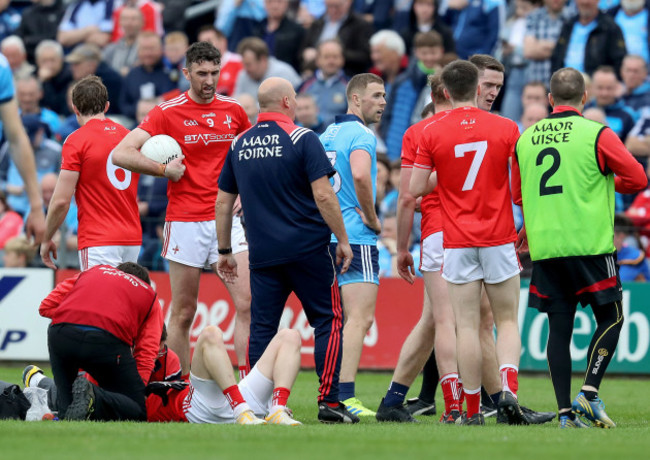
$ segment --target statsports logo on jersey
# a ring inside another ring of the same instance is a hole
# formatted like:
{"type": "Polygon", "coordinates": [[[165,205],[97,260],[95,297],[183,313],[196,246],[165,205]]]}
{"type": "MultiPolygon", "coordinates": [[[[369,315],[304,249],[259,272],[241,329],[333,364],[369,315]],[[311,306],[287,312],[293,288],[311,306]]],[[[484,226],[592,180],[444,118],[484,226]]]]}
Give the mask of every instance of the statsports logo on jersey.
{"type": "MultiPolygon", "coordinates": [[[[346,230],[351,244],[369,245],[376,245],[377,235],[365,225],[356,209],[360,209],[350,165],[350,154],[356,150],[364,150],[371,158],[371,178],[373,190],[373,201],[376,201],[376,177],[377,173],[376,156],[376,138],[372,131],[363,124],[360,118],[355,115],[339,115],[319,138],[324,147],[327,155],[337,172],[331,180],[340,205],[346,230]]],[[[336,243],[336,238],[332,234],[332,241],[336,243]]]]}
{"type": "Polygon", "coordinates": [[[154,108],[138,127],[152,135],[167,134],[178,141],[185,157],[183,162],[187,169],[181,181],[168,183],[168,202],[166,221],[179,221],[194,222],[214,220],[214,205],[218,188],[217,181],[230,146],[236,136],[251,126],[245,111],[235,99],[217,94],[210,104],[200,104],[192,100],[187,92],[154,108]]]}
{"type": "Polygon", "coordinates": [[[444,248],[496,246],[512,242],[516,240],[509,181],[509,165],[519,134],[517,125],[508,119],[483,111],[475,107],[461,107],[452,110],[437,120],[427,125],[423,131],[414,167],[428,169],[436,167],[443,219],[444,248]]]}

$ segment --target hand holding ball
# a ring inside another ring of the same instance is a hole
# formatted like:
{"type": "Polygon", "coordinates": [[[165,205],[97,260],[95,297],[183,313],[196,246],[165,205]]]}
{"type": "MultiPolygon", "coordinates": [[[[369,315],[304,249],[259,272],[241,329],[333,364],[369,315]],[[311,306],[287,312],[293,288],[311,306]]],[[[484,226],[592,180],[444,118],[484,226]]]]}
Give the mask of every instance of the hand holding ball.
{"type": "Polygon", "coordinates": [[[167,165],[162,169],[161,174],[176,183],[183,175],[185,171],[185,167],[182,163],[183,157],[181,147],[175,139],[167,135],[156,135],[148,139],[141,147],[140,152],[148,158],[162,165],[167,165]]]}
{"type": "Polygon", "coordinates": [[[167,135],[162,134],[150,137],[142,146],[140,150],[143,155],[152,160],[165,165],[182,155],[181,147],[175,139],[167,135]]]}

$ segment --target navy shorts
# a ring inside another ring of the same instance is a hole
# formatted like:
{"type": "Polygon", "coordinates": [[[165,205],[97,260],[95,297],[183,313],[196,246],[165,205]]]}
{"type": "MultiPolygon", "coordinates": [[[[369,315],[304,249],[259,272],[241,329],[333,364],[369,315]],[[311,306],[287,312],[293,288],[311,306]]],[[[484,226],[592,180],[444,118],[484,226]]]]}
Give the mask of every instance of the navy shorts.
{"type": "Polygon", "coordinates": [[[614,254],[564,258],[537,261],[533,262],[532,276],[529,288],[529,306],[537,309],[541,312],[575,312],[578,302],[584,307],[588,305],[595,306],[603,305],[622,300],[622,289],[614,254]]]}
{"type": "MultiPolygon", "coordinates": [[[[347,272],[343,274],[340,273],[341,266],[336,266],[337,277],[339,286],[355,283],[370,283],[379,284],[379,263],[378,250],[376,246],[366,245],[360,245],[352,244],[353,258],[350,266],[347,272]]],[[[336,254],[336,243],[330,243],[330,251],[333,256],[336,254]]]]}

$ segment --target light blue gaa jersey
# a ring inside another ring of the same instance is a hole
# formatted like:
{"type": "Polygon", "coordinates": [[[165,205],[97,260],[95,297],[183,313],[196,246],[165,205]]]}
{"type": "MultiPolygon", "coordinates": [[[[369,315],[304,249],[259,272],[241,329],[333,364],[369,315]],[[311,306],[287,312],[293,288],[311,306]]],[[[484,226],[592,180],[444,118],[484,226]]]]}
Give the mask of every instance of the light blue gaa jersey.
{"type": "MultiPolygon", "coordinates": [[[[339,201],[350,244],[369,245],[376,245],[377,237],[373,230],[364,225],[357,209],[361,209],[356,193],[350,165],[350,154],[356,150],[367,151],[371,158],[371,177],[373,192],[373,203],[376,199],[376,177],[377,173],[376,156],[376,138],[373,132],[364,125],[360,118],[355,115],[336,115],[334,123],[329,126],[324,133],[320,135],[320,140],[324,147],[328,157],[337,172],[330,180],[339,201]]],[[[337,242],[333,234],[331,242],[337,242]]]]}
{"type": "MultiPolygon", "coordinates": [[[[0,105],[9,101],[13,98],[15,93],[12,72],[8,62],[4,55],[0,54],[0,105]]],[[[0,138],[3,138],[3,125],[0,119],[0,138]]]]}

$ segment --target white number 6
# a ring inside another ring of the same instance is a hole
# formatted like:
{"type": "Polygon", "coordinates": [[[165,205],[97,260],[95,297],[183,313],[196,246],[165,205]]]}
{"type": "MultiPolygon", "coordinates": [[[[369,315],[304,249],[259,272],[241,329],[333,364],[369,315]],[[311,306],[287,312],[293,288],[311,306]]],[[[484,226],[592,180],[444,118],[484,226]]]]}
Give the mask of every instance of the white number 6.
{"type": "Polygon", "coordinates": [[[130,186],[132,174],[131,171],[125,169],[117,166],[113,164],[112,160],[113,154],[113,150],[109,155],[107,160],[106,167],[107,176],[110,182],[116,189],[121,190],[126,190],[130,186]],[[120,170],[124,172],[124,180],[119,180],[116,175],[116,170],[120,170]]]}

